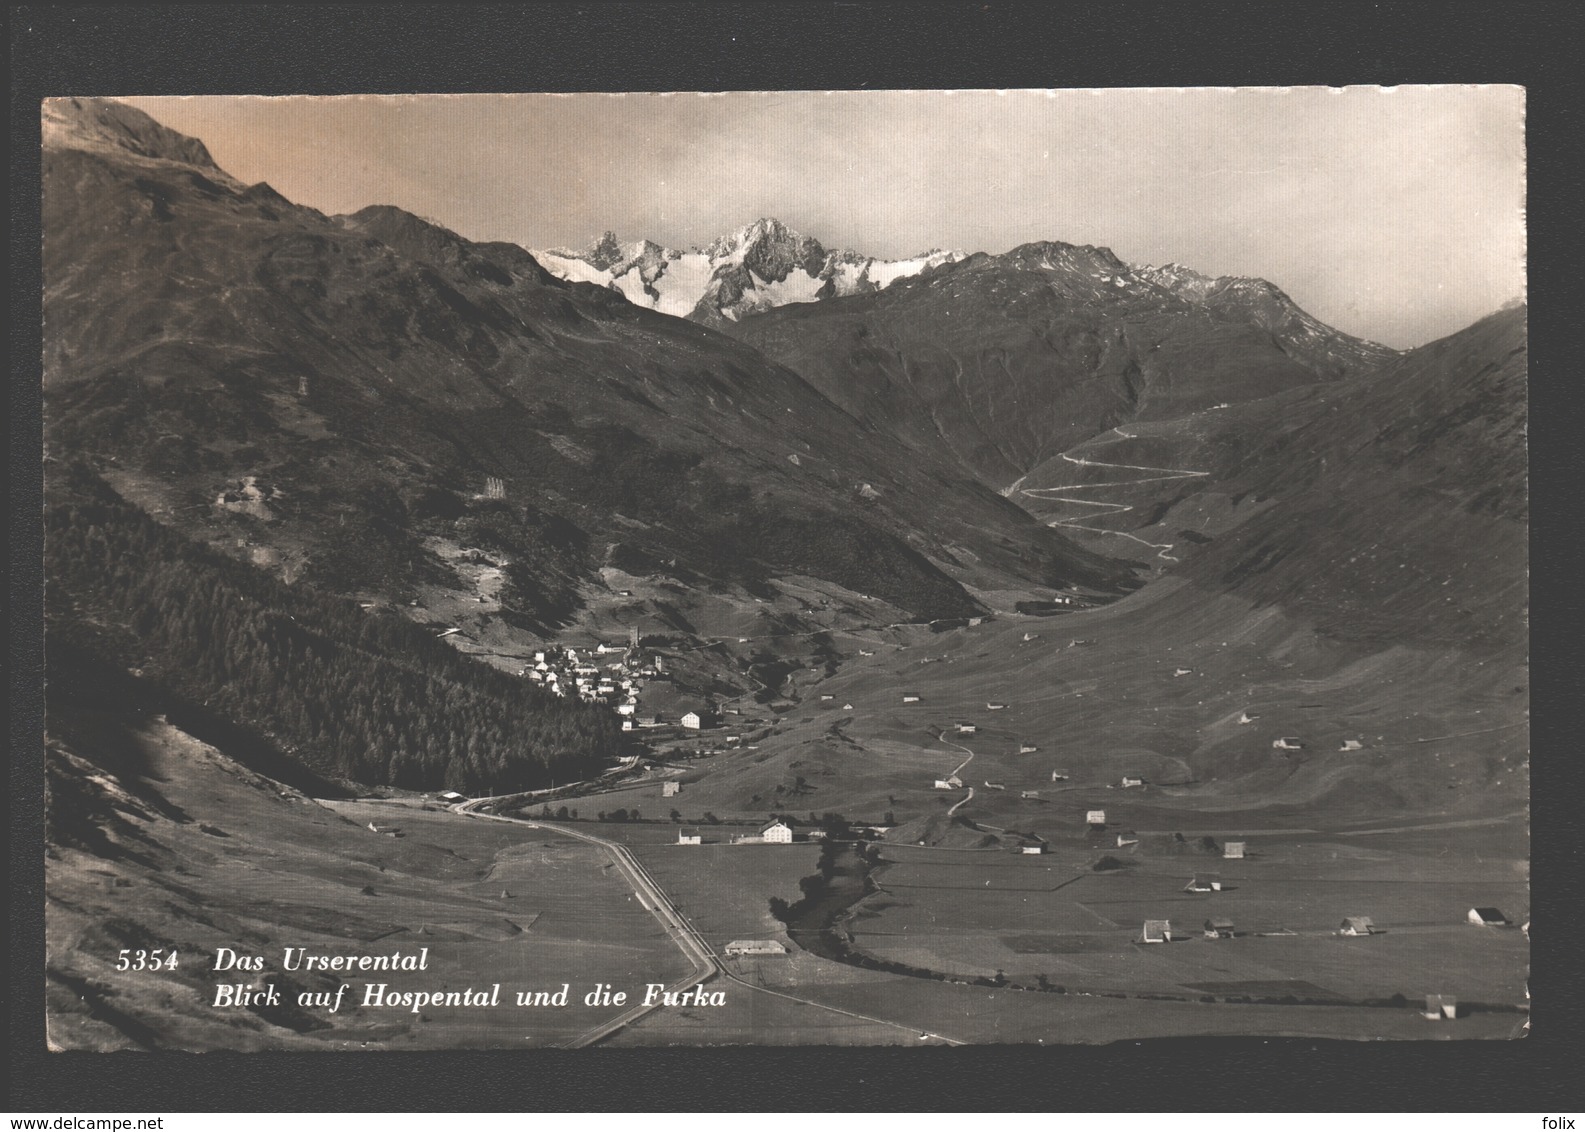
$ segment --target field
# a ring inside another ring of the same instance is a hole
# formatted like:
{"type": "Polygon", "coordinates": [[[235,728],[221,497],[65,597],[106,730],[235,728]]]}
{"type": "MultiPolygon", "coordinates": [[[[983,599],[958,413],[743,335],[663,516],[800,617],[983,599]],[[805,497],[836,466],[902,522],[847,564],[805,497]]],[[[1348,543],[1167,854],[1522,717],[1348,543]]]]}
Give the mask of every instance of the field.
{"type": "Polygon", "coordinates": [[[616,1007],[585,1007],[578,999],[598,981],[638,990],[648,981],[675,981],[689,966],[598,848],[541,831],[462,818],[441,809],[367,802],[316,803],[272,784],[167,724],[155,723],[139,739],[147,763],[141,798],[156,790],[162,809],[135,816],[130,851],[109,862],[63,848],[50,859],[47,929],[51,991],[50,1040],[62,1048],[292,1049],[514,1047],[562,1042],[621,1012],[616,1007]],[[288,1001],[299,991],[335,991],[339,978],[282,971],[282,949],[290,945],[339,954],[429,953],[428,971],[346,975],[355,996],[366,982],[389,982],[392,991],[488,990],[500,982],[503,1006],[340,1010],[215,1008],[212,1003],[217,983],[277,983],[288,1001]],[[120,948],[174,947],[181,955],[179,969],[155,974],[113,969],[120,948]],[[557,991],[565,981],[575,989],[567,1009],[511,1006],[516,989],[557,991]],[[210,969],[218,947],[266,957],[262,973],[219,973],[210,969]],[[169,856],[153,860],[138,837],[157,824],[169,856]],[[190,812],[215,816],[202,824],[185,818],[190,812]]]}

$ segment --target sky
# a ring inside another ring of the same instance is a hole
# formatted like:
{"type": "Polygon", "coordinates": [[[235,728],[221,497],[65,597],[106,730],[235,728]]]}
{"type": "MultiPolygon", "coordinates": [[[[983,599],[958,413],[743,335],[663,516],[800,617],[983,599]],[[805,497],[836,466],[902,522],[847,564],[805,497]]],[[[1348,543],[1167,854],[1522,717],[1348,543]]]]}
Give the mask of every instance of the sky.
{"type": "Polygon", "coordinates": [[[832,247],[897,259],[935,248],[998,253],[1034,239],[1101,245],[1133,264],[1179,263],[1211,275],[1251,275],[1273,281],[1316,317],[1347,332],[1404,349],[1456,331],[1524,294],[1524,91],[1511,85],[1157,90],[770,92],[766,93],[127,98],[160,122],[203,140],[219,165],[245,182],[267,181],[285,197],[332,214],[392,203],[477,240],[507,240],[530,248],[585,247],[605,230],[685,249],[770,215],[832,247]]]}

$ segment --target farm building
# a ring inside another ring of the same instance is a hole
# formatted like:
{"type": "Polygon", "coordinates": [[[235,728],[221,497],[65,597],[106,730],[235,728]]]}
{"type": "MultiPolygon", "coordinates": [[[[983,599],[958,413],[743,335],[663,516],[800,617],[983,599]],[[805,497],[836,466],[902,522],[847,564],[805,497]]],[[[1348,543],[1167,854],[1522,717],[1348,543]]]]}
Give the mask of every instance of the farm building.
{"type": "Polygon", "coordinates": [[[1245,858],[1247,843],[1239,841],[1230,841],[1224,843],[1223,850],[1223,857],[1226,859],[1241,859],[1245,858]]]}
{"type": "Polygon", "coordinates": [[[1192,669],[1180,668],[1175,668],[1174,677],[1180,677],[1192,674],[1192,669]]]}
{"type": "Polygon", "coordinates": [[[1038,751],[1038,747],[1036,745],[1026,744],[1020,744],[1019,749],[1020,754],[1034,753],[1038,751]]]}
{"type": "Polygon", "coordinates": [[[1242,725],[1251,723],[1260,718],[1258,714],[1245,711],[1241,713],[1238,723],[1242,725]]]}
{"type": "Polygon", "coordinates": [[[728,943],[725,948],[725,954],[730,957],[735,956],[781,956],[787,953],[785,945],[775,940],[735,940],[728,943]]]}
{"type": "Polygon", "coordinates": [[[947,777],[935,780],[935,784],[934,788],[940,790],[949,790],[962,788],[963,784],[960,778],[955,774],[947,777]]]}
{"type": "Polygon", "coordinates": [[[1344,739],[1339,751],[1356,751],[1362,749],[1362,744],[1360,740],[1354,739],[1344,739]]]}
{"type": "Polygon", "coordinates": [[[1422,1016],[1431,1020],[1456,1019],[1458,1010],[1458,1000],[1456,996],[1442,995],[1433,995],[1427,994],[1425,1000],[1426,1005],[1422,1016]]]}
{"type": "Polygon", "coordinates": [[[957,732],[961,734],[972,734],[976,733],[977,729],[976,725],[970,724],[958,723],[956,727],[957,732]]]}
{"type": "Polygon", "coordinates": [[[1069,777],[1066,773],[1059,770],[1053,770],[1051,773],[1051,781],[1055,782],[1062,781],[1067,781],[1069,777]]]}
{"type": "Polygon", "coordinates": [[[916,703],[920,701],[920,697],[916,694],[904,694],[901,701],[905,704],[916,703]]]}
{"type": "Polygon", "coordinates": [[[1021,847],[1020,853],[1024,855],[1043,855],[1046,851],[1046,845],[1026,845],[1021,847]]]}
{"type": "Polygon", "coordinates": [[[987,710],[1004,710],[1008,705],[1004,702],[987,702],[986,705],[987,710]]]}
{"type": "Polygon", "coordinates": [[[464,796],[457,792],[448,790],[440,793],[436,796],[439,800],[449,802],[459,802],[465,800],[464,796]]]}
{"type": "Polygon", "coordinates": [[[1144,785],[1144,781],[1141,777],[1125,775],[1121,780],[1121,784],[1122,788],[1141,787],[1144,785]]]}
{"type": "Polygon", "coordinates": [[[820,701],[830,701],[834,699],[834,694],[820,694],[820,701]]]}
{"type": "Polygon", "coordinates": [[[662,791],[663,797],[671,797],[677,795],[680,791],[680,783],[674,780],[664,782],[662,791]]]}
{"type": "Polygon", "coordinates": [[[1134,830],[1125,830],[1118,833],[1116,841],[1117,846],[1120,848],[1139,844],[1140,840],[1139,836],[1134,830]]]}
{"type": "Polygon", "coordinates": [[[698,845],[702,844],[702,835],[698,830],[690,829],[684,829],[679,831],[677,844],[682,845],[698,845]]]}
{"type": "Polygon", "coordinates": [[[1106,825],[1106,814],[1104,810],[1090,810],[1086,812],[1086,821],[1092,830],[1104,830],[1106,825]]]}
{"type": "Polygon", "coordinates": [[[1208,939],[1229,939],[1234,937],[1235,933],[1234,923],[1230,919],[1222,918],[1213,918],[1204,921],[1204,937],[1208,939]]]}
{"type": "Polygon", "coordinates": [[[843,706],[843,710],[853,710],[853,705],[850,703],[845,703],[843,706]]]}
{"type": "Polygon", "coordinates": [[[1499,909],[1492,907],[1477,907],[1470,910],[1467,916],[1468,923],[1489,926],[1510,926],[1510,921],[1499,909]]]}
{"type": "Polygon", "coordinates": [[[1038,799],[1040,796],[1038,790],[1025,790],[1020,793],[1020,799],[1038,799]]]}
{"type": "Polygon", "coordinates": [[[1197,893],[1202,893],[1222,890],[1222,885],[1219,873],[1197,873],[1194,877],[1185,887],[1182,891],[1197,893]]]}
{"type": "Polygon", "coordinates": [[[1039,638],[1040,634],[1032,632],[1025,632],[1022,639],[1025,643],[1039,638]]]}
{"type": "Polygon", "coordinates": [[[1295,736],[1288,736],[1279,738],[1273,741],[1272,746],[1275,749],[1293,751],[1302,749],[1303,745],[1299,738],[1295,736]]]}
{"type": "Polygon", "coordinates": [[[1367,936],[1376,932],[1372,921],[1370,917],[1356,916],[1345,918],[1340,925],[1339,934],[1347,936],[1367,936]]]}
{"type": "Polygon", "coordinates": [[[1156,943],[1171,942],[1171,931],[1170,920],[1145,920],[1139,942],[1144,943],[1156,943]]]}
{"type": "Polygon", "coordinates": [[[764,842],[779,843],[791,843],[793,839],[793,832],[790,826],[778,819],[768,823],[759,830],[759,836],[764,842]]]}

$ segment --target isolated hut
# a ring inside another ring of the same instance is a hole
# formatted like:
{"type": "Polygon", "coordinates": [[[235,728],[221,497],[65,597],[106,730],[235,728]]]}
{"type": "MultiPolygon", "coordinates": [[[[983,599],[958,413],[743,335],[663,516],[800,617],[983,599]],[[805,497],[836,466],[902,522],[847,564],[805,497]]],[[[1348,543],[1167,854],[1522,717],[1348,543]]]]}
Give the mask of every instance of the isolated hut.
{"type": "Polygon", "coordinates": [[[1086,821],[1092,831],[1103,831],[1106,827],[1106,814],[1104,810],[1090,810],[1086,812],[1086,821]]]}
{"type": "Polygon", "coordinates": [[[1427,994],[1425,999],[1426,1005],[1424,1013],[1424,1017],[1431,1020],[1456,1019],[1458,1008],[1458,1000],[1456,996],[1427,994]]]}
{"type": "Polygon", "coordinates": [[[696,829],[684,829],[679,831],[677,844],[682,845],[702,845],[702,834],[696,829]]]}
{"type": "Polygon", "coordinates": [[[1467,914],[1468,923],[1487,926],[1509,926],[1511,922],[1499,909],[1492,907],[1474,907],[1467,914]]]}
{"type": "Polygon", "coordinates": [[[1360,916],[1346,917],[1342,922],[1338,933],[1347,936],[1368,936],[1374,934],[1375,929],[1371,918],[1360,916]]]}
{"type": "Polygon", "coordinates": [[[1122,848],[1139,844],[1140,840],[1139,835],[1134,830],[1123,830],[1118,833],[1116,843],[1118,848],[1122,848]]]}
{"type": "Polygon", "coordinates": [[[1189,883],[1184,887],[1183,891],[1194,893],[1205,893],[1215,891],[1221,891],[1222,885],[1219,873],[1197,873],[1189,883]]]}
{"type": "Polygon", "coordinates": [[[1234,937],[1235,933],[1234,923],[1230,919],[1222,918],[1214,918],[1204,921],[1204,938],[1209,939],[1229,939],[1234,937]]]}
{"type": "Polygon", "coordinates": [[[1354,751],[1361,750],[1363,745],[1359,739],[1344,739],[1339,749],[1341,751],[1354,751]]]}
{"type": "Polygon", "coordinates": [[[1124,775],[1121,780],[1121,784],[1122,788],[1141,787],[1145,784],[1142,777],[1124,775]]]}
{"type": "Polygon", "coordinates": [[[1146,920],[1143,925],[1142,934],[1138,942],[1143,943],[1162,943],[1171,942],[1171,931],[1170,920],[1146,920]]]}
{"type": "Polygon", "coordinates": [[[1233,841],[1223,843],[1223,857],[1226,859],[1241,859],[1245,858],[1246,852],[1246,843],[1241,841],[1233,842],[1233,841]]]}
{"type": "Polygon", "coordinates": [[[1004,702],[996,702],[987,702],[986,705],[987,710],[1003,710],[1007,708],[1008,704],[1004,702]]]}
{"type": "Polygon", "coordinates": [[[1274,740],[1272,744],[1272,748],[1288,751],[1293,751],[1300,750],[1304,747],[1298,736],[1286,736],[1274,740]]]}
{"type": "Polygon", "coordinates": [[[1038,746],[1030,744],[1020,744],[1019,751],[1020,754],[1033,753],[1038,752],[1038,746]]]}
{"type": "Polygon", "coordinates": [[[901,701],[905,704],[916,703],[920,702],[920,697],[916,694],[904,694],[901,701]]]}

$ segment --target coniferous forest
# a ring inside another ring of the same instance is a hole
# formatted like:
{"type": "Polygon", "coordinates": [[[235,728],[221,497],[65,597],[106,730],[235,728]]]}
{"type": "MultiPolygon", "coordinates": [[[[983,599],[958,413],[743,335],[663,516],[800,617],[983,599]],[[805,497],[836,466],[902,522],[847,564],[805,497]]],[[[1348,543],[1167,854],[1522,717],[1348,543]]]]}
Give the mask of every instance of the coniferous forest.
{"type": "Polygon", "coordinates": [[[98,659],[140,674],[144,681],[252,728],[288,757],[323,776],[412,789],[505,792],[579,780],[600,770],[626,750],[618,722],[608,710],[561,699],[513,676],[466,657],[395,612],[365,611],[349,600],[286,584],[249,565],[228,559],[161,527],[83,470],[61,478],[71,489],[59,495],[46,514],[47,645],[86,649],[98,659]]]}

